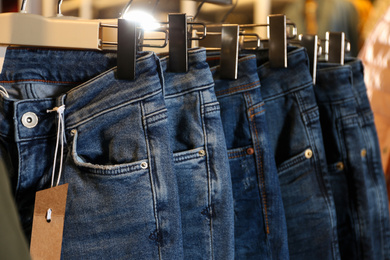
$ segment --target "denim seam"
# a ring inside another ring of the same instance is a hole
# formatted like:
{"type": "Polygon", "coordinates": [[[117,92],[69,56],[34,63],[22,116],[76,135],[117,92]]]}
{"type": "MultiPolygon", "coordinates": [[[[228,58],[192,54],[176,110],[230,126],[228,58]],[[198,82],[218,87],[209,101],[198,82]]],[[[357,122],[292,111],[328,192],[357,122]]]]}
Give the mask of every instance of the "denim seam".
{"type": "Polygon", "coordinates": [[[173,159],[175,163],[177,163],[187,161],[194,159],[200,159],[204,157],[202,156],[201,155],[200,157],[199,152],[201,149],[197,148],[199,149],[194,149],[194,151],[185,154],[181,154],[180,152],[173,155],[173,159]]]}
{"type": "Polygon", "coordinates": [[[142,97],[118,104],[113,107],[106,109],[94,114],[95,115],[80,120],[79,122],[69,125],[66,126],[66,130],[67,130],[78,127],[79,126],[85,123],[107,113],[108,113],[129,105],[133,103],[139,102],[143,100],[158,94],[161,93],[162,90],[161,89],[157,91],[153,93],[153,92],[146,95],[142,97]]]}
{"type": "Polygon", "coordinates": [[[287,169],[292,167],[306,160],[308,160],[307,159],[304,154],[304,151],[303,153],[299,155],[295,158],[293,160],[289,160],[288,162],[282,164],[277,168],[278,172],[282,172],[287,169]]]}
{"type": "Polygon", "coordinates": [[[71,156],[76,166],[86,170],[88,174],[92,174],[104,176],[116,176],[121,175],[130,174],[137,171],[143,171],[140,165],[143,160],[136,162],[129,163],[125,164],[111,165],[97,165],[92,163],[86,162],[81,162],[77,159],[80,157],[77,151],[78,138],[78,134],[77,130],[73,137],[71,148],[71,156]],[[101,168],[95,168],[99,166],[101,168]]]}
{"type": "Polygon", "coordinates": [[[206,89],[211,88],[214,86],[214,82],[206,84],[205,85],[195,86],[185,91],[172,94],[169,94],[165,95],[165,99],[168,99],[178,97],[184,95],[185,95],[192,92],[201,91],[206,89]]]}
{"type": "MultiPolygon", "coordinates": [[[[344,172],[346,176],[347,180],[348,188],[352,188],[350,186],[349,175],[350,177],[349,163],[348,148],[347,143],[344,132],[345,127],[344,126],[342,120],[337,120],[336,123],[337,132],[340,142],[339,144],[341,148],[342,160],[344,164],[344,172]]],[[[355,239],[358,244],[357,248],[358,254],[359,256],[361,254],[360,249],[364,247],[363,242],[360,238],[364,237],[363,230],[360,228],[363,226],[361,217],[353,201],[350,201],[350,206],[352,206],[352,213],[353,229],[355,233],[355,239]],[[357,226],[355,222],[355,221],[357,221],[357,226]]]]}
{"type": "Polygon", "coordinates": [[[228,154],[228,158],[231,159],[239,158],[243,157],[248,156],[247,149],[249,148],[253,148],[253,146],[251,145],[243,147],[229,149],[227,153],[228,154]]]}
{"type": "Polygon", "coordinates": [[[282,96],[288,95],[288,94],[296,92],[308,87],[309,87],[314,83],[310,82],[305,84],[304,84],[290,89],[286,91],[284,91],[280,93],[275,93],[277,94],[264,98],[266,97],[263,97],[263,101],[266,102],[276,99],[282,96]]]}
{"type": "Polygon", "coordinates": [[[167,109],[162,109],[160,110],[155,112],[149,115],[145,116],[145,120],[150,124],[151,124],[162,121],[168,118],[167,113],[167,109]]]}
{"type": "Polygon", "coordinates": [[[211,113],[216,111],[220,111],[220,107],[218,102],[211,102],[213,103],[204,104],[204,113],[206,114],[211,113]]]}
{"type": "MultiPolygon", "coordinates": [[[[384,205],[381,194],[380,195],[381,188],[380,190],[380,185],[377,180],[377,177],[372,175],[375,175],[376,173],[375,167],[372,159],[367,159],[366,162],[367,167],[369,171],[369,175],[375,185],[375,190],[377,198],[379,202],[379,205],[384,205]]],[[[366,127],[362,127],[363,136],[364,140],[364,143],[368,152],[368,157],[371,157],[373,153],[374,148],[369,141],[368,135],[369,137],[371,133],[368,133],[369,129],[366,129],[371,126],[369,125],[364,126],[366,127]]],[[[383,232],[385,231],[383,221],[384,223],[386,213],[384,213],[384,210],[382,206],[379,206],[380,214],[380,219],[381,233],[381,238],[384,238],[384,234],[383,232]]],[[[383,239],[381,239],[382,245],[381,243],[382,248],[386,248],[386,247],[383,243],[383,239]]],[[[389,250],[388,246],[386,250],[389,250]]]]}
{"type": "Polygon", "coordinates": [[[53,84],[82,84],[82,82],[78,82],[64,81],[54,81],[42,79],[21,79],[17,80],[6,80],[0,81],[0,83],[4,83],[6,84],[11,83],[12,85],[12,83],[27,82],[25,83],[32,82],[37,82],[53,84]]]}
{"type": "MultiPolygon", "coordinates": [[[[205,112],[204,101],[203,92],[198,92],[199,98],[202,105],[200,106],[201,112],[200,110],[202,117],[201,115],[202,128],[204,137],[204,141],[206,154],[206,159],[205,157],[206,163],[207,174],[208,188],[208,207],[207,207],[209,210],[212,204],[212,184],[211,175],[210,162],[208,148],[208,136],[206,128],[205,116],[205,112]]],[[[211,259],[214,259],[214,250],[213,246],[214,242],[213,233],[213,217],[214,212],[212,211],[211,217],[209,218],[210,230],[210,242],[209,246],[210,246],[211,259]]]]}
{"type": "Polygon", "coordinates": [[[233,94],[237,92],[248,90],[253,89],[251,88],[255,88],[259,86],[260,86],[260,81],[257,81],[255,82],[243,85],[241,85],[224,90],[217,91],[215,92],[216,96],[220,96],[228,94],[233,94]]]}
{"type": "Polygon", "coordinates": [[[257,106],[251,107],[252,105],[252,101],[251,97],[248,93],[244,93],[249,104],[249,120],[251,124],[250,124],[253,128],[255,131],[255,135],[252,139],[254,143],[255,150],[255,154],[259,155],[254,157],[255,158],[259,174],[258,173],[260,183],[259,187],[261,187],[261,191],[260,189],[263,204],[264,208],[265,221],[266,227],[266,233],[270,235],[269,224],[268,211],[267,198],[265,190],[265,179],[263,165],[261,152],[260,145],[260,140],[258,140],[258,131],[256,125],[257,124],[253,121],[254,115],[252,112],[255,109],[263,106],[265,104],[263,103],[262,103],[257,106]]]}
{"type": "MultiPolygon", "coordinates": [[[[154,180],[153,175],[154,171],[151,169],[155,168],[152,166],[151,159],[151,154],[149,140],[148,134],[147,130],[148,126],[145,114],[145,109],[144,104],[145,103],[141,102],[139,104],[142,116],[142,120],[144,131],[144,136],[147,149],[148,161],[148,165],[149,163],[148,171],[151,185],[152,199],[153,197],[154,212],[157,232],[161,232],[160,227],[160,225],[158,217],[158,207],[157,194],[154,180]]],[[[161,244],[157,243],[158,247],[159,257],[160,260],[162,259],[161,250],[161,244]]]]}
{"type": "MultiPolygon", "coordinates": [[[[332,255],[337,260],[339,252],[338,246],[337,225],[334,221],[334,217],[336,219],[335,212],[333,213],[334,204],[332,208],[332,200],[334,199],[329,197],[329,192],[325,184],[323,168],[321,165],[321,158],[316,156],[316,154],[320,156],[315,140],[316,139],[313,135],[313,131],[309,130],[310,127],[308,125],[303,118],[306,134],[309,138],[309,142],[313,150],[313,159],[315,167],[316,178],[320,185],[321,194],[322,193],[326,203],[332,228],[332,239],[331,243],[332,249],[332,255]]],[[[297,100],[299,109],[302,114],[304,113],[303,108],[304,110],[305,103],[302,98],[299,92],[293,93],[297,100]]],[[[309,87],[313,84],[311,82],[305,86],[309,87]]],[[[326,167],[326,162],[324,162],[324,163],[326,167]]],[[[318,111],[318,106],[317,109],[318,111]]]]}

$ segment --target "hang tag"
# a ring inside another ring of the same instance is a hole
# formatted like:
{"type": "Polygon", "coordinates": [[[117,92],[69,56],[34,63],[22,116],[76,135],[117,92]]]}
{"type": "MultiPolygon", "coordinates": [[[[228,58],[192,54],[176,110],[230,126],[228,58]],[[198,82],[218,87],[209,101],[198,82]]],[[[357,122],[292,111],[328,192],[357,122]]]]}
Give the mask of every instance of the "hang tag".
{"type": "Polygon", "coordinates": [[[64,184],[56,187],[36,192],[36,194],[31,241],[30,250],[31,255],[34,260],[52,259],[50,260],[60,259],[61,255],[61,251],[66,204],[68,188],[68,184],[64,184]]]}
{"type": "Polygon", "coordinates": [[[3,66],[5,59],[5,58],[7,47],[3,46],[0,46],[0,73],[2,73],[3,66]]]}

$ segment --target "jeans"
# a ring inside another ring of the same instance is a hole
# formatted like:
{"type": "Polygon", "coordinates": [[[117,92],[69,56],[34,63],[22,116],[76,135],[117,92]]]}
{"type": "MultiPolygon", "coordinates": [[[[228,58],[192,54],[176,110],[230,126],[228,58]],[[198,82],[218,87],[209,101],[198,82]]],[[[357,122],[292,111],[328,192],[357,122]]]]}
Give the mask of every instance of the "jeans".
{"type": "Polygon", "coordinates": [[[215,95],[213,78],[206,60],[206,51],[202,49],[189,50],[189,68],[187,73],[177,73],[169,72],[168,56],[161,58],[164,80],[164,95],[168,111],[169,131],[173,153],[174,167],[178,182],[183,232],[184,259],[218,259],[225,260],[234,258],[234,218],[231,180],[223,131],[220,114],[220,108],[215,95]]]}
{"type": "Polygon", "coordinates": [[[356,101],[352,89],[352,70],[350,66],[337,66],[326,63],[319,63],[317,71],[317,80],[314,88],[320,112],[320,118],[324,141],[326,156],[331,182],[331,186],[335,202],[337,216],[338,234],[341,259],[361,259],[360,246],[365,239],[364,234],[365,227],[364,215],[368,205],[367,203],[365,181],[367,169],[364,165],[366,154],[361,128],[359,127],[356,101]]]}
{"type": "Polygon", "coordinates": [[[183,259],[181,227],[177,182],[173,171],[167,121],[167,110],[164,102],[159,61],[153,53],[143,53],[137,60],[136,81],[116,80],[116,55],[110,52],[33,49],[12,49],[7,50],[3,70],[0,76],[0,84],[9,92],[9,98],[1,97],[0,120],[0,145],[5,152],[0,155],[6,158],[14,185],[16,200],[26,233],[30,232],[35,191],[50,187],[58,124],[56,113],[46,113],[51,109],[64,104],[65,137],[63,167],[60,183],[69,183],[62,247],[62,259],[183,259]]]}
{"type": "Polygon", "coordinates": [[[216,94],[221,107],[221,114],[228,151],[229,161],[232,178],[235,220],[234,224],[235,240],[235,259],[289,259],[286,221],[274,156],[270,149],[268,127],[266,119],[266,113],[260,90],[260,82],[257,74],[256,59],[255,55],[240,56],[238,67],[238,80],[221,79],[219,75],[219,57],[211,55],[208,58],[214,77],[216,94]]]}
{"type": "Polygon", "coordinates": [[[291,48],[288,53],[288,68],[271,68],[268,62],[268,50],[256,51],[258,71],[261,84],[261,93],[265,102],[266,116],[269,128],[271,149],[274,154],[279,176],[284,207],[287,221],[288,245],[291,259],[339,259],[339,253],[337,235],[337,222],[333,196],[330,190],[330,185],[326,161],[318,108],[315,97],[312,80],[309,70],[309,63],[306,51],[302,48],[291,48]]]}
{"type": "Polygon", "coordinates": [[[367,216],[371,215],[374,219],[372,219],[373,226],[368,235],[370,239],[368,244],[362,245],[364,251],[367,251],[364,257],[375,259],[390,259],[390,229],[389,206],[385,180],[381,160],[379,144],[373,115],[367,95],[364,80],[364,75],[363,64],[359,59],[347,58],[346,64],[352,67],[353,79],[353,91],[357,104],[357,111],[359,123],[363,136],[363,140],[367,154],[365,163],[369,173],[364,181],[369,190],[367,192],[368,199],[374,203],[369,209],[369,212],[365,212],[367,216]],[[371,252],[368,248],[373,247],[371,252]]]}

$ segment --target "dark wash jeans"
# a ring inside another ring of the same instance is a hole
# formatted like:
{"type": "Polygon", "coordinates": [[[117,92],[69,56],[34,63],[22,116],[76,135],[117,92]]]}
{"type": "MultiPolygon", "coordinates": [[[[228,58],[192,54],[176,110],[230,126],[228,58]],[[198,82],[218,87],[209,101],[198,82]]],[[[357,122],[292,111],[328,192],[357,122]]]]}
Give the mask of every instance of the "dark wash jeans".
{"type": "Polygon", "coordinates": [[[337,235],[337,222],[335,208],[328,175],[318,108],[315,97],[312,80],[309,70],[309,63],[306,51],[302,48],[290,48],[288,54],[288,68],[271,68],[268,59],[268,50],[256,51],[258,71],[261,84],[261,93],[265,103],[266,117],[269,128],[271,148],[274,154],[279,176],[288,229],[288,245],[291,259],[340,259],[337,235]]]}
{"type": "MultiPolygon", "coordinates": [[[[357,104],[357,112],[359,116],[359,126],[362,130],[363,135],[363,139],[367,152],[366,162],[369,173],[370,171],[369,178],[365,179],[366,184],[370,189],[370,199],[376,201],[375,205],[369,211],[375,210],[377,213],[371,212],[368,214],[374,214],[376,219],[375,227],[371,231],[372,239],[374,244],[374,254],[373,259],[390,259],[390,229],[389,206],[386,185],[381,161],[380,150],[374,119],[369,100],[367,96],[366,87],[364,81],[364,69],[361,60],[354,58],[347,58],[345,62],[348,65],[352,67],[353,79],[353,91],[357,104]]],[[[365,251],[369,246],[362,246],[365,251]]]]}
{"type": "Polygon", "coordinates": [[[184,255],[184,259],[219,259],[223,260],[234,259],[234,219],[232,189],[230,173],[225,142],[220,113],[220,107],[214,92],[214,82],[209,66],[206,61],[206,49],[195,49],[189,51],[189,69],[187,73],[177,73],[169,72],[168,57],[161,58],[164,80],[164,92],[165,100],[168,111],[169,132],[173,153],[174,167],[178,182],[182,220],[184,255]]]}
{"type": "Polygon", "coordinates": [[[221,79],[219,75],[219,57],[211,54],[207,58],[214,76],[216,94],[221,107],[221,114],[225,135],[232,178],[235,219],[234,226],[235,230],[235,259],[289,259],[286,222],[279,181],[273,154],[270,149],[268,128],[266,120],[266,113],[260,91],[260,83],[257,73],[256,58],[253,54],[240,57],[238,67],[238,80],[221,79]]]}
{"type": "Polygon", "coordinates": [[[57,114],[46,111],[64,104],[65,134],[66,140],[61,183],[69,183],[62,247],[62,259],[183,259],[180,211],[179,207],[177,183],[173,168],[167,121],[167,111],[162,92],[161,71],[157,57],[151,53],[143,53],[137,60],[136,81],[116,80],[116,58],[114,54],[105,52],[38,49],[8,49],[0,79],[0,84],[9,92],[10,98],[1,97],[0,120],[0,137],[1,157],[6,159],[14,185],[16,200],[25,230],[30,233],[35,191],[49,188],[56,140],[57,114]],[[26,112],[33,112],[39,120],[35,126],[21,119],[26,112]]]}
{"type": "MultiPolygon", "coordinates": [[[[371,165],[372,147],[378,147],[376,136],[368,137],[364,125],[372,123],[373,118],[368,106],[365,115],[361,113],[357,101],[361,95],[356,96],[357,91],[353,90],[355,83],[352,67],[348,65],[342,66],[336,64],[318,63],[317,84],[315,90],[320,109],[321,120],[323,131],[329,171],[332,179],[332,189],[334,193],[338,223],[338,230],[341,258],[346,259],[385,259],[389,258],[388,246],[390,242],[388,235],[388,222],[389,224],[387,194],[379,186],[384,184],[383,172],[372,170],[371,165]],[[382,222],[387,223],[383,226],[382,222]]],[[[359,70],[359,61],[354,61],[355,73],[359,70]]],[[[358,79],[356,84],[360,85],[358,79]]]]}

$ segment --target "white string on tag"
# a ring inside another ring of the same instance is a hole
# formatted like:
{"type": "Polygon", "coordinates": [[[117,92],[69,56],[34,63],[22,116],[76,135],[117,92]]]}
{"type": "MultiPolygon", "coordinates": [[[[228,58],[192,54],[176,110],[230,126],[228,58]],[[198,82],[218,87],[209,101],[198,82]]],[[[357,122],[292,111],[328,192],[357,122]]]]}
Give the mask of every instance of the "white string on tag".
{"type": "Polygon", "coordinates": [[[7,91],[4,87],[0,85],[0,94],[8,98],[9,98],[9,95],[7,91]]]}
{"type": "Polygon", "coordinates": [[[47,113],[53,112],[57,112],[58,116],[57,138],[56,142],[56,146],[54,156],[53,168],[52,173],[51,187],[53,187],[54,186],[54,182],[56,166],[57,157],[59,146],[60,145],[61,145],[60,152],[60,162],[57,181],[55,186],[59,185],[60,180],[62,172],[63,160],[64,149],[65,131],[64,113],[65,109],[65,105],[61,105],[60,107],[56,107],[51,110],[47,110],[47,113]]]}

